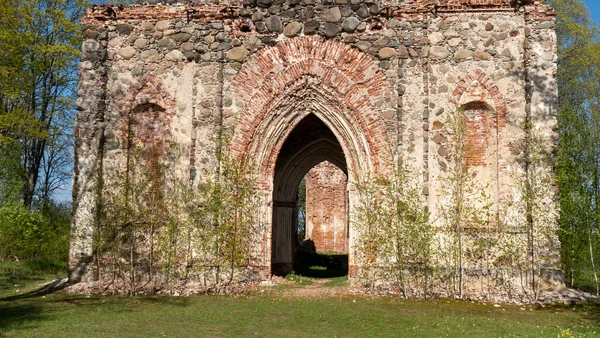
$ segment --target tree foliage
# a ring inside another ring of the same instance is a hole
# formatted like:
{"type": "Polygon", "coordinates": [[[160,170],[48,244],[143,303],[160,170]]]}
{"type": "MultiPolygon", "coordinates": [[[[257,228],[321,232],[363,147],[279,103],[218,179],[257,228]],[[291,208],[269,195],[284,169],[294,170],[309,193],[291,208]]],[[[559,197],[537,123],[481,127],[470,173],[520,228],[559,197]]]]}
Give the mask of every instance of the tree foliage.
{"type": "Polygon", "coordinates": [[[70,204],[56,204],[52,201],[43,211],[30,211],[22,205],[6,204],[0,206],[0,260],[59,260],[66,261],[69,243],[70,204]]]}
{"type": "Polygon", "coordinates": [[[85,1],[57,0],[0,0],[0,83],[0,149],[0,161],[12,164],[0,172],[4,198],[22,202],[29,209],[39,196],[42,203],[49,203],[49,196],[69,178],[62,174],[53,175],[69,164],[67,155],[70,151],[71,121],[74,115],[74,98],[76,94],[76,67],[80,42],[78,20],[82,13],[85,1]]]}
{"type": "Polygon", "coordinates": [[[600,50],[598,26],[591,21],[589,11],[581,0],[553,0],[549,2],[557,11],[558,62],[559,106],[558,120],[559,126],[558,181],[561,211],[560,216],[562,265],[566,274],[568,286],[594,285],[594,290],[598,293],[596,266],[599,257],[600,205],[600,146],[600,103],[598,99],[600,92],[600,50]]]}
{"type": "Polygon", "coordinates": [[[355,184],[359,201],[352,218],[357,233],[355,246],[357,254],[357,262],[361,269],[359,277],[372,291],[378,281],[387,280],[406,297],[417,297],[427,295],[432,267],[432,245],[433,232],[421,186],[416,178],[411,174],[406,161],[402,160],[395,167],[391,175],[384,177],[376,177],[368,176],[359,180],[355,184]]]}
{"type": "MultiPolygon", "coordinates": [[[[101,199],[100,213],[94,240],[95,276],[109,290],[131,294],[162,292],[174,292],[177,286],[192,281],[202,281],[195,291],[218,292],[245,278],[244,272],[252,260],[251,244],[256,233],[257,214],[256,184],[249,166],[245,162],[233,158],[225,151],[219,151],[220,169],[215,173],[205,173],[208,180],[194,184],[187,177],[176,177],[172,167],[179,155],[173,142],[162,140],[169,145],[165,154],[161,156],[138,147],[127,147],[127,157],[124,171],[116,168],[104,176],[105,184],[100,193],[101,199]]],[[[129,135],[127,139],[132,140],[134,135],[129,135]]]]}
{"type": "Polygon", "coordinates": [[[82,0],[0,0],[0,241],[0,259],[66,259],[68,249],[70,216],[70,204],[56,202],[56,191],[69,183],[72,167],[72,121],[75,113],[74,104],[76,88],[78,53],[80,42],[78,21],[87,2],[82,0]]]}

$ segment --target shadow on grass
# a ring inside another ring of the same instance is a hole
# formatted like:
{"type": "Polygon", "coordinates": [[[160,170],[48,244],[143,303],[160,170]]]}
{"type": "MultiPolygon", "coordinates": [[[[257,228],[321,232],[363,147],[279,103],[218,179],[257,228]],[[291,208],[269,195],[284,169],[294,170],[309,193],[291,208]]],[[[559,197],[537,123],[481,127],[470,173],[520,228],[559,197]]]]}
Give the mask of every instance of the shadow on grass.
{"type": "Polygon", "coordinates": [[[133,312],[140,308],[144,308],[148,305],[157,305],[157,309],[180,308],[189,306],[194,301],[189,297],[176,297],[164,295],[148,296],[104,296],[94,295],[90,296],[66,294],[58,292],[66,287],[69,283],[61,283],[61,280],[56,280],[40,288],[24,294],[0,299],[0,337],[6,332],[24,332],[29,329],[33,329],[38,326],[44,321],[59,321],[66,316],[70,316],[74,313],[86,313],[103,308],[105,313],[118,314],[133,312]],[[50,297],[42,297],[50,294],[54,294],[50,297]]]}
{"type": "Polygon", "coordinates": [[[587,319],[596,323],[600,323],[600,300],[595,301],[597,302],[590,303],[592,302],[579,305],[576,306],[577,311],[581,313],[583,318],[587,319]]]}
{"type": "Polygon", "coordinates": [[[0,304],[0,336],[2,336],[2,332],[9,328],[27,329],[35,325],[35,323],[48,318],[48,314],[44,311],[43,307],[36,304],[22,304],[6,303],[4,304],[0,304]]]}
{"type": "Polygon", "coordinates": [[[314,278],[332,278],[346,276],[348,273],[348,254],[330,254],[308,253],[299,253],[294,264],[294,270],[297,275],[314,278]]]}
{"type": "Polygon", "coordinates": [[[51,294],[61,290],[69,286],[70,285],[66,279],[58,279],[46,284],[40,288],[32,291],[17,295],[3,298],[0,298],[0,302],[12,301],[24,299],[33,298],[39,297],[51,294]]]}

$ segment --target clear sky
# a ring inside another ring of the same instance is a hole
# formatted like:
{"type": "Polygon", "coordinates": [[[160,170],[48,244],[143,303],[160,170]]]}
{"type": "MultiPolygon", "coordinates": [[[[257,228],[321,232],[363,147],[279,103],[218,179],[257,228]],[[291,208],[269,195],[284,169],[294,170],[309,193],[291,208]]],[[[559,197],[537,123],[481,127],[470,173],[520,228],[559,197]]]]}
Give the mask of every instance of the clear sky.
{"type": "Polygon", "coordinates": [[[589,9],[591,13],[592,18],[598,23],[600,24],[600,0],[583,0],[583,1],[587,6],[589,9]]]}

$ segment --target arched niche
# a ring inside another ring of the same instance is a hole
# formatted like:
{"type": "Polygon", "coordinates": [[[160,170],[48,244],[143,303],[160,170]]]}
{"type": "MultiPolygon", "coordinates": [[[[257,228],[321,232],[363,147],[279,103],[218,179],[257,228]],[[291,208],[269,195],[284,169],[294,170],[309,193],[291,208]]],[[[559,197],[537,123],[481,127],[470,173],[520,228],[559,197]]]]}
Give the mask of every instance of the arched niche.
{"type": "Polygon", "coordinates": [[[465,142],[468,142],[466,161],[473,173],[475,184],[495,206],[496,212],[499,212],[499,202],[501,198],[501,169],[504,162],[504,152],[508,151],[504,145],[502,137],[507,122],[507,104],[495,83],[487,74],[480,70],[476,70],[472,73],[467,75],[459,81],[450,101],[456,105],[458,111],[462,111],[465,117],[466,129],[465,142]]]}
{"type": "Polygon", "coordinates": [[[165,156],[170,144],[170,128],[169,119],[164,108],[156,104],[150,103],[143,103],[136,106],[124,117],[123,128],[123,144],[125,156],[125,170],[127,177],[127,184],[131,186],[132,192],[138,192],[136,198],[144,198],[148,201],[161,201],[165,196],[167,164],[165,162],[165,156]]]}

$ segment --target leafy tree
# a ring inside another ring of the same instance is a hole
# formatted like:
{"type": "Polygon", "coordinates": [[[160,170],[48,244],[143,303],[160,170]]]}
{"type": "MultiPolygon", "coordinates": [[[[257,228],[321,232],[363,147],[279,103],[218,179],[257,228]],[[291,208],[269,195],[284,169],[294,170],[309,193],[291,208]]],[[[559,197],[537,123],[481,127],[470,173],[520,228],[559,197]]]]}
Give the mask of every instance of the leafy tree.
{"type": "Polygon", "coordinates": [[[72,156],[72,137],[71,133],[76,91],[78,52],[80,44],[78,21],[86,4],[84,0],[0,0],[0,259],[67,260],[71,205],[58,203],[53,198],[54,193],[70,179],[72,156]]]}
{"type": "Polygon", "coordinates": [[[37,191],[40,176],[45,176],[42,195],[43,202],[48,204],[48,197],[55,189],[56,184],[51,176],[59,167],[68,164],[63,161],[57,161],[57,154],[62,153],[61,159],[65,159],[64,152],[69,150],[65,142],[74,113],[73,102],[76,92],[76,78],[77,74],[75,70],[80,42],[78,20],[81,16],[86,2],[81,0],[24,0],[18,1],[0,0],[0,10],[3,14],[0,23],[0,144],[3,160],[14,164],[1,174],[0,180],[5,187],[12,191],[12,185],[21,183],[20,195],[12,198],[22,201],[27,208],[31,208],[37,191]]]}
{"type": "Polygon", "coordinates": [[[600,102],[598,101],[600,72],[600,46],[598,42],[598,27],[592,23],[589,11],[581,0],[553,0],[548,2],[557,10],[558,63],[559,105],[558,121],[559,145],[557,176],[560,193],[561,212],[559,217],[562,261],[569,286],[581,286],[593,276],[596,294],[600,292],[598,284],[597,267],[600,224],[600,155],[600,102]]]}
{"type": "Polygon", "coordinates": [[[378,280],[389,280],[393,287],[397,287],[405,298],[427,293],[432,269],[432,245],[433,233],[420,182],[411,174],[412,170],[403,158],[387,177],[373,177],[369,175],[357,181],[355,185],[358,194],[359,202],[352,216],[354,227],[359,235],[356,240],[357,262],[361,269],[359,278],[373,291],[378,280]]]}

